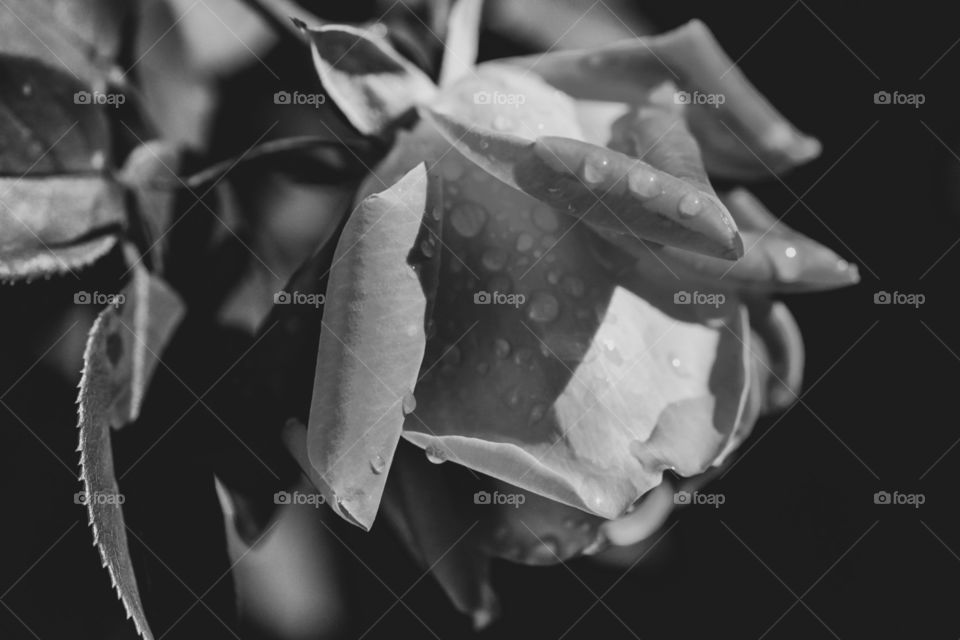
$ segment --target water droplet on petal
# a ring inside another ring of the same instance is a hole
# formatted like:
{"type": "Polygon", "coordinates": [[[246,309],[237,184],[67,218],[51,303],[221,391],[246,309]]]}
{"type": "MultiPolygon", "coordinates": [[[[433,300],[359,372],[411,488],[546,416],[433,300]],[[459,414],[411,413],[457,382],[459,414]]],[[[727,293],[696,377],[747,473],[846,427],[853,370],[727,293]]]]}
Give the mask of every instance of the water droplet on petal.
{"type": "Polygon", "coordinates": [[[680,357],[675,354],[668,354],[669,363],[672,369],[678,374],[682,376],[686,376],[689,375],[689,371],[688,371],[680,357]]]}
{"type": "Polygon", "coordinates": [[[517,407],[520,403],[521,399],[519,390],[515,389],[511,389],[505,394],[504,399],[505,404],[509,407],[513,408],[517,407]]]}
{"type": "Polygon", "coordinates": [[[434,445],[429,445],[425,450],[425,454],[428,461],[434,464],[441,464],[447,461],[447,452],[438,446],[434,445]]]}
{"type": "Polygon", "coordinates": [[[534,243],[534,239],[531,234],[525,233],[521,233],[517,238],[516,247],[517,251],[522,252],[526,252],[533,248],[534,243]]]}
{"type": "Polygon", "coordinates": [[[796,257],[797,255],[797,250],[794,246],[790,246],[785,249],[785,253],[786,257],[791,259],[796,257]]]}
{"type": "Polygon", "coordinates": [[[547,273],[546,278],[547,282],[552,285],[557,285],[560,281],[562,276],[562,272],[558,269],[552,269],[547,273]]]}
{"type": "Polygon", "coordinates": [[[478,374],[482,376],[486,374],[489,370],[489,364],[486,362],[481,362],[476,365],[475,369],[478,374]]]}
{"type": "Polygon", "coordinates": [[[403,397],[402,402],[402,408],[404,415],[407,415],[414,412],[417,404],[416,399],[413,393],[408,393],[403,397]]]}
{"type": "Polygon", "coordinates": [[[533,296],[527,311],[528,318],[535,322],[545,323],[553,321],[558,317],[560,309],[559,302],[556,297],[549,293],[543,292],[537,292],[533,296]]]}
{"type": "Polygon", "coordinates": [[[529,349],[525,348],[521,348],[516,351],[513,359],[514,363],[520,366],[528,364],[532,361],[533,357],[533,352],[529,349]]]}
{"type": "Polygon", "coordinates": [[[104,167],[106,160],[105,153],[101,150],[97,150],[92,154],[90,162],[92,168],[96,170],[100,170],[104,167]]]}
{"type": "Polygon", "coordinates": [[[647,169],[639,168],[634,168],[629,171],[627,177],[628,190],[639,198],[648,199],[658,196],[662,191],[662,187],[659,180],[655,174],[647,169]]]}
{"type": "Polygon", "coordinates": [[[426,239],[421,242],[420,248],[423,255],[427,258],[431,258],[435,254],[435,250],[431,239],[426,239]]]}
{"type": "Polygon", "coordinates": [[[480,260],[485,268],[491,271],[498,271],[504,268],[508,260],[508,255],[506,251],[498,247],[495,247],[485,250],[480,260]]]}
{"type": "Polygon", "coordinates": [[[553,232],[557,230],[559,226],[559,222],[556,215],[551,207],[542,203],[538,203],[533,209],[531,214],[533,222],[538,228],[546,232],[553,232]]]}
{"type": "Polygon", "coordinates": [[[461,202],[456,205],[451,212],[450,221],[455,231],[460,235],[467,238],[475,237],[481,232],[486,222],[487,216],[487,212],[481,205],[471,202],[461,202]]]}
{"type": "Polygon", "coordinates": [[[22,95],[25,97],[30,97],[33,93],[33,87],[30,83],[25,83],[22,87],[22,95]]]}
{"type": "Polygon", "coordinates": [[[598,186],[604,182],[609,171],[610,163],[609,159],[605,154],[595,153],[590,153],[585,159],[581,171],[581,176],[585,184],[589,187],[593,187],[598,186]]]}
{"type": "Polygon", "coordinates": [[[489,147],[489,141],[483,139],[480,143],[480,148],[483,150],[487,150],[489,147]]]}
{"type": "Polygon", "coordinates": [[[384,459],[381,455],[377,455],[371,459],[370,464],[371,469],[374,474],[381,474],[385,470],[386,464],[384,459]]]}
{"type": "Polygon", "coordinates": [[[703,207],[703,203],[699,195],[692,193],[688,193],[682,196],[677,205],[677,210],[681,217],[694,217],[700,213],[703,207]]]}
{"type": "Polygon", "coordinates": [[[494,341],[494,352],[497,357],[502,359],[506,358],[510,355],[511,349],[510,343],[506,340],[501,338],[499,338],[494,341]]]}

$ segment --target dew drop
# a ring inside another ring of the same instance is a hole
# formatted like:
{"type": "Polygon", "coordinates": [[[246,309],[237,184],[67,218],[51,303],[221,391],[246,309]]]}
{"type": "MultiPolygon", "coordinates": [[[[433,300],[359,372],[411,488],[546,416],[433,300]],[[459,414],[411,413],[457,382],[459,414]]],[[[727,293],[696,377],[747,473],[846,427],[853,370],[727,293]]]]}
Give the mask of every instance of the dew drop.
{"type": "Polygon", "coordinates": [[[677,210],[681,217],[694,217],[700,213],[703,207],[703,203],[701,199],[697,194],[691,193],[686,193],[679,201],[677,205],[677,210]]]}
{"type": "Polygon", "coordinates": [[[481,205],[471,202],[461,202],[455,206],[451,212],[450,221],[455,231],[460,235],[467,238],[471,238],[477,236],[482,230],[486,222],[487,216],[487,212],[481,205]]]}
{"type": "Polygon", "coordinates": [[[521,400],[519,391],[516,389],[512,389],[506,393],[504,397],[504,401],[507,406],[513,408],[517,407],[520,403],[520,399],[521,400]]]}
{"type": "Polygon", "coordinates": [[[22,87],[22,94],[24,97],[28,97],[32,96],[33,92],[33,87],[30,83],[25,83],[22,87]]]}
{"type": "Polygon", "coordinates": [[[426,239],[421,242],[420,247],[421,251],[426,258],[430,258],[434,256],[435,250],[433,243],[431,239],[426,239]]]}
{"type": "Polygon", "coordinates": [[[522,348],[517,350],[515,354],[513,359],[514,363],[520,366],[526,365],[532,362],[533,357],[533,353],[530,349],[522,348]]]}
{"type": "Polygon", "coordinates": [[[797,251],[795,247],[791,246],[790,246],[785,249],[785,253],[786,257],[792,259],[796,257],[797,255],[797,251]]]}
{"type": "Polygon", "coordinates": [[[538,203],[533,209],[531,213],[533,222],[538,228],[546,232],[553,232],[557,230],[559,226],[559,222],[556,215],[551,207],[542,203],[538,203]]]}
{"type": "Polygon", "coordinates": [[[402,400],[402,408],[404,415],[407,415],[414,412],[416,408],[417,404],[415,396],[411,393],[407,393],[402,400]]]}
{"type": "Polygon", "coordinates": [[[511,345],[506,339],[499,338],[494,341],[494,353],[498,358],[505,359],[511,354],[511,345]]]}
{"type": "Polygon", "coordinates": [[[481,261],[484,267],[491,271],[498,271],[504,268],[507,262],[508,258],[506,251],[498,247],[494,247],[487,250],[482,254],[481,261]]]}
{"type": "Polygon", "coordinates": [[[381,474],[385,470],[386,464],[384,459],[381,455],[377,455],[370,460],[370,465],[371,469],[374,474],[381,474]]]}
{"type": "Polygon", "coordinates": [[[100,170],[104,167],[106,160],[105,153],[101,150],[97,150],[92,154],[90,162],[92,168],[96,170],[100,170]]]}
{"type": "Polygon", "coordinates": [[[522,233],[517,237],[516,246],[517,251],[522,252],[526,252],[533,248],[534,242],[534,238],[530,234],[526,233],[522,233]]]}
{"type": "Polygon", "coordinates": [[[486,362],[481,362],[476,365],[475,370],[480,376],[484,376],[489,370],[489,364],[486,362]]]}
{"type": "Polygon", "coordinates": [[[601,185],[606,179],[606,177],[609,173],[610,161],[605,155],[593,153],[587,156],[584,161],[581,170],[581,176],[585,184],[589,187],[593,187],[601,185]]]}
{"type": "Polygon", "coordinates": [[[678,374],[682,376],[687,376],[689,373],[680,357],[672,353],[668,355],[669,363],[672,369],[678,374]]]}
{"type": "Polygon", "coordinates": [[[546,278],[547,282],[552,285],[557,285],[560,281],[562,276],[562,272],[558,269],[552,269],[547,273],[546,278]]]}
{"type": "Polygon", "coordinates": [[[655,174],[645,169],[639,168],[634,168],[628,172],[627,178],[628,190],[637,197],[644,199],[649,199],[658,196],[662,191],[662,187],[659,180],[655,174]]]}
{"type": "Polygon", "coordinates": [[[490,147],[489,141],[485,140],[482,140],[479,145],[482,150],[486,150],[490,147]]]}
{"type": "Polygon", "coordinates": [[[441,464],[447,461],[447,454],[445,450],[435,445],[429,445],[425,450],[425,454],[428,461],[434,464],[441,464]]]}
{"type": "Polygon", "coordinates": [[[537,292],[533,296],[527,312],[528,317],[534,322],[545,323],[553,321],[558,317],[560,308],[559,303],[556,297],[549,293],[543,292],[537,292]]]}

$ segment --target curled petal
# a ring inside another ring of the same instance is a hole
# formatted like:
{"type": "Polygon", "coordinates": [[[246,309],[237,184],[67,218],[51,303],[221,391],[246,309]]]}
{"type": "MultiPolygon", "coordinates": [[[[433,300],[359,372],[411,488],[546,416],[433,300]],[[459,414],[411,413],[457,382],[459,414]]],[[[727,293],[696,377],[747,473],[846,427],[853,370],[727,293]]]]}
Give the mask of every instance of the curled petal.
{"type": "Polygon", "coordinates": [[[441,87],[450,85],[459,78],[471,72],[477,58],[480,24],[483,0],[456,0],[450,10],[445,41],[443,59],[439,81],[441,87]]]}
{"type": "Polygon", "coordinates": [[[533,70],[556,87],[577,98],[634,103],[643,102],[649,92],[665,81],[675,82],[682,92],[677,94],[676,101],[689,104],[688,116],[691,129],[703,148],[707,166],[711,173],[736,178],[763,176],[771,170],[779,172],[813,159],[821,152],[819,142],[799,132],[755,89],[720,46],[708,28],[700,21],[694,20],[673,31],[661,35],[618,42],[597,49],[559,52],[513,59],[513,63],[533,70]]]}
{"type": "Polygon", "coordinates": [[[301,28],[309,38],[314,64],[325,89],[350,122],[362,133],[368,135],[381,135],[402,115],[419,102],[428,101],[436,92],[436,87],[426,74],[404,59],[386,43],[359,29],[340,25],[310,28],[301,23],[301,28]]]}
{"type": "Polygon", "coordinates": [[[796,400],[801,389],[804,366],[804,347],[800,330],[788,308],[782,302],[764,300],[749,302],[751,318],[751,326],[762,340],[767,356],[766,366],[769,370],[763,405],[763,412],[773,412],[785,409],[796,400]]]}
{"type": "Polygon", "coordinates": [[[385,191],[364,199],[347,221],[336,247],[325,298],[307,440],[310,464],[317,471],[315,482],[335,511],[350,522],[369,530],[375,517],[395,449],[424,352],[426,295],[409,258],[428,212],[427,175],[422,163],[385,191]]]}
{"type": "Polygon", "coordinates": [[[700,287],[709,290],[739,290],[757,293],[821,291],[855,284],[860,280],[857,268],[838,256],[830,249],[805,236],[794,232],[787,236],[772,233],[760,234],[755,231],[742,231],[745,250],[743,257],[733,263],[672,247],[664,247],[642,242],[638,239],[611,236],[607,233],[600,234],[625,249],[636,261],[634,268],[654,278],[656,274],[674,279],[681,287],[700,287]]]}
{"type": "Polygon", "coordinates": [[[448,115],[424,111],[450,143],[466,157],[505,183],[569,215],[580,218],[592,228],[607,232],[611,241],[646,239],[721,258],[734,259],[742,254],[742,244],[734,222],[718,199],[682,180],[641,161],[618,152],[571,139],[551,136],[529,142],[519,137],[473,127],[448,115]]]}

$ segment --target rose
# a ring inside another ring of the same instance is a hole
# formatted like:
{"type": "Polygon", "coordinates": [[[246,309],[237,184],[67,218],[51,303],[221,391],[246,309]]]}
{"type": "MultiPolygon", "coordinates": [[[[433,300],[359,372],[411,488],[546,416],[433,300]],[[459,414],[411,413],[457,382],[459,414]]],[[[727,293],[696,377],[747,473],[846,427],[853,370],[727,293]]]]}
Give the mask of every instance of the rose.
{"type": "Polygon", "coordinates": [[[360,133],[392,139],[391,150],[361,187],[331,261],[309,428],[287,434],[293,452],[337,513],[367,529],[381,505],[418,559],[431,568],[458,606],[483,624],[492,614],[494,597],[486,576],[489,556],[541,565],[646,538],[673,508],[673,490],[663,471],[692,478],[691,490],[706,471],[721,464],[749,433],[758,414],[787,406],[799,389],[803,358],[799,333],[786,307],[767,294],[832,288],[857,282],[857,270],[827,248],[788,228],[743,189],[718,197],[706,176],[749,178],[786,170],[819,154],[819,143],[797,132],[742,78],[702,24],[695,22],[664,36],[612,45],[590,52],[564,52],[441,71],[441,88],[368,32],[334,25],[307,31],[322,83],[360,133]],[[524,296],[520,305],[474,303],[482,291],[524,296]],[[473,499],[479,490],[524,497],[498,506],[473,499]],[[710,104],[673,100],[680,90],[725,97],[710,104]],[[496,95],[523,97],[512,100],[476,99],[496,95]],[[606,101],[604,109],[579,99],[606,101]],[[412,110],[421,116],[406,130],[412,110]]]}

